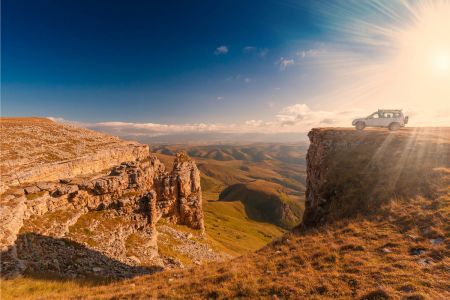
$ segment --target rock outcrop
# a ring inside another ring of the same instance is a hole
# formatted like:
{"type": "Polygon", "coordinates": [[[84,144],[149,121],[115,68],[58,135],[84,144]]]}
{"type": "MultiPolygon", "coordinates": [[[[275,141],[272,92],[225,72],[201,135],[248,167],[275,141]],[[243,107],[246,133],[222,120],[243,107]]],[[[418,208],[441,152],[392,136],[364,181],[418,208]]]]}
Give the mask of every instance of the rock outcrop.
{"type": "Polygon", "coordinates": [[[2,262],[1,275],[9,277],[28,271],[47,271],[56,272],[65,276],[96,275],[116,278],[154,272],[164,264],[158,256],[156,223],[161,218],[196,229],[202,233],[204,229],[200,180],[200,174],[194,161],[184,154],[177,155],[171,172],[167,172],[164,165],[154,155],[150,154],[148,146],[131,143],[108,150],[104,149],[98,152],[68,161],[54,162],[43,164],[35,168],[27,168],[17,174],[18,181],[8,181],[0,202],[0,248],[2,252],[2,262]]]}
{"type": "Polygon", "coordinates": [[[307,155],[307,184],[305,210],[302,225],[307,226],[313,226],[362,214],[372,213],[383,208],[384,204],[393,199],[401,197],[406,198],[421,195],[431,198],[434,191],[434,187],[443,178],[438,171],[444,167],[450,166],[450,146],[443,137],[448,137],[450,133],[448,129],[438,128],[434,129],[428,128],[403,129],[397,132],[391,132],[383,129],[377,130],[368,130],[361,132],[350,129],[332,129],[320,128],[311,130],[308,136],[311,142],[307,155]]]}
{"type": "Polygon", "coordinates": [[[148,157],[149,153],[148,146],[130,142],[126,145],[104,150],[88,155],[69,160],[40,165],[10,174],[6,174],[1,178],[7,186],[20,185],[41,181],[48,181],[57,180],[61,178],[70,178],[87,175],[99,172],[119,164],[125,161],[142,160],[148,157]]]}
{"type": "Polygon", "coordinates": [[[138,159],[143,159],[149,155],[148,146],[134,142],[124,141],[118,138],[71,125],[57,123],[45,118],[0,118],[0,123],[2,136],[1,143],[1,159],[0,164],[1,178],[0,193],[5,192],[7,187],[40,181],[48,181],[74,177],[82,175],[89,175],[109,169],[125,161],[132,161],[138,159]]]}
{"type": "Polygon", "coordinates": [[[196,165],[185,153],[182,152],[177,154],[174,163],[172,172],[163,174],[157,180],[156,190],[158,197],[157,205],[160,216],[169,218],[176,223],[186,225],[195,229],[204,230],[203,213],[201,204],[202,202],[202,196],[200,182],[200,173],[196,165]]]}

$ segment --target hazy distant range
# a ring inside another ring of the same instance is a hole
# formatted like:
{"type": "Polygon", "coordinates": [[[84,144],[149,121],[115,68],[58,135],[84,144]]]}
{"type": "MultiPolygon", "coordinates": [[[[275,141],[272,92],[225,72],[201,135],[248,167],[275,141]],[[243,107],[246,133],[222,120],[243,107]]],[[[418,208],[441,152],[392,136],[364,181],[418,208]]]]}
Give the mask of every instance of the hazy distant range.
{"type": "Polygon", "coordinates": [[[142,143],[151,144],[200,144],[223,143],[256,143],[260,142],[271,143],[284,143],[305,142],[309,141],[306,133],[279,133],[275,134],[253,133],[216,133],[218,132],[210,133],[183,133],[164,135],[153,136],[145,135],[123,135],[117,133],[115,134],[126,140],[134,140],[142,143]]]}

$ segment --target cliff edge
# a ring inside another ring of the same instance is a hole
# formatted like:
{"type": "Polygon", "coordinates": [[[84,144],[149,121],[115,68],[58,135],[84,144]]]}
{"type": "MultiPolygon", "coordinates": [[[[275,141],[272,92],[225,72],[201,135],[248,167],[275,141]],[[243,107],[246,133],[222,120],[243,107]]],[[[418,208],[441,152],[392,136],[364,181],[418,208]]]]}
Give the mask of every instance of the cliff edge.
{"type": "MultiPolygon", "coordinates": [[[[35,272],[54,273],[64,277],[82,277],[94,275],[100,277],[119,278],[154,272],[168,266],[181,266],[180,262],[160,257],[158,253],[156,224],[160,218],[166,218],[171,223],[184,225],[198,231],[200,236],[204,230],[200,173],[194,161],[182,152],[176,156],[172,170],[168,171],[158,158],[150,153],[148,145],[123,141],[116,138],[73,126],[58,124],[43,118],[7,118],[0,121],[2,128],[2,150],[1,154],[2,182],[0,221],[1,277],[12,277],[25,273],[35,272]]],[[[206,256],[196,255],[195,259],[200,262],[203,258],[216,259],[219,255],[214,256],[205,244],[188,241],[191,245],[204,250],[206,256]]]]}
{"type": "Polygon", "coordinates": [[[394,199],[409,199],[416,196],[435,197],[440,186],[445,186],[445,177],[441,175],[450,165],[450,128],[418,128],[406,129],[396,132],[391,132],[384,130],[369,130],[361,132],[355,130],[318,128],[311,130],[308,135],[311,143],[307,155],[307,184],[305,210],[302,224],[306,226],[313,226],[350,217],[354,217],[359,214],[373,214],[380,210],[385,204],[394,199]]]}

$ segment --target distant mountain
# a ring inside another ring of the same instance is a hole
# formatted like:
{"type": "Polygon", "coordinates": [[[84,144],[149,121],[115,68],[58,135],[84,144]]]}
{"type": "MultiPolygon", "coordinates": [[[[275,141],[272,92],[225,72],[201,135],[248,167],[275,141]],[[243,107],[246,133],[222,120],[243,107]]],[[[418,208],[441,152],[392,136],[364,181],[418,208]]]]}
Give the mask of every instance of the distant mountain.
{"type": "MultiPolygon", "coordinates": [[[[163,135],[154,136],[144,135],[118,135],[122,138],[128,140],[135,140],[142,143],[153,144],[201,144],[224,143],[246,143],[267,142],[280,143],[303,142],[308,142],[306,133],[278,133],[274,134],[256,133],[222,133],[214,132],[212,133],[183,133],[163,135]]],[[[105,130],[102,128],[90,128],[99,131],[105,130]]]]}

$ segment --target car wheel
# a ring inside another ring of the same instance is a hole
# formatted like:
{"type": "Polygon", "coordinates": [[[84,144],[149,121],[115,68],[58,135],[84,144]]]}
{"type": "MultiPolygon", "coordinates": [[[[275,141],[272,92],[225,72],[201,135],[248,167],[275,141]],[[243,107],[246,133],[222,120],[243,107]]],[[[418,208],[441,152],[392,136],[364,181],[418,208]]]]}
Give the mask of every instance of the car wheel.
{"type": "Polygon", "coordinates": [[[355,126],[356,130],[361,131],[366,127],[364,122],[357,122],[355,126]]]}
{"type": "Polygon", "coordinates": [[[399,129],[400,129],[400,124],[398,123],[391,123],[388,128],[389,128],[390,131],[395,131],[399,129]]]}

